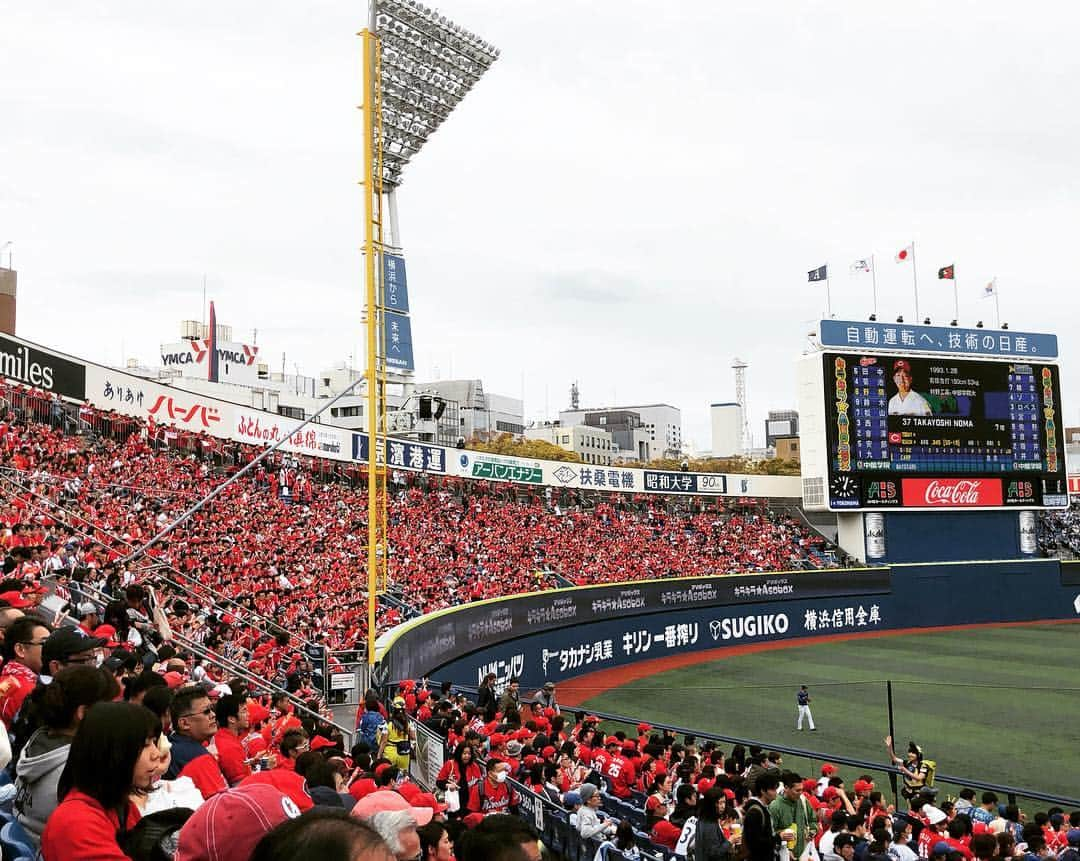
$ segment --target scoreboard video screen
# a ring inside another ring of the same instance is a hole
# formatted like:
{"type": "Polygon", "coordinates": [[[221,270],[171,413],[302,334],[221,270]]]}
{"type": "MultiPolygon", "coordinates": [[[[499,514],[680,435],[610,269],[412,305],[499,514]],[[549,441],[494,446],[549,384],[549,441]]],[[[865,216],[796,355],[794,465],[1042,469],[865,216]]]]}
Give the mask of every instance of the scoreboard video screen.
{"type": "Polygon", "coordinates": [[[979,361],[940,356],[824,353],[826,435],[828,454],[828,500],[830,509],[1064,507],[1068,504],[1064,438],[1062,425],[1059,371],[1056,364],[1038,361],[979,361]]]}

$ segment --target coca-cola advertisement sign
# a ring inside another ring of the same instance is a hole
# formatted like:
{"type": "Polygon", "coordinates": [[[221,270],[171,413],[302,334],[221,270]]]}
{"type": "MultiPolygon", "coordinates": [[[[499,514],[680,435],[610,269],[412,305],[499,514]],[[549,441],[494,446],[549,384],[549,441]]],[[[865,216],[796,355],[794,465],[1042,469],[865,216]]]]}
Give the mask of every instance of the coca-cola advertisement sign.
{"type": "Polygon", "coordinates": [[[904,478],[902,484],[904,507],[937,507],[946,508],[999,506],[1003,504],[1002,485],[1000,479],[984,478],[960,479],[950,478],[910,479],[904,478]]]}

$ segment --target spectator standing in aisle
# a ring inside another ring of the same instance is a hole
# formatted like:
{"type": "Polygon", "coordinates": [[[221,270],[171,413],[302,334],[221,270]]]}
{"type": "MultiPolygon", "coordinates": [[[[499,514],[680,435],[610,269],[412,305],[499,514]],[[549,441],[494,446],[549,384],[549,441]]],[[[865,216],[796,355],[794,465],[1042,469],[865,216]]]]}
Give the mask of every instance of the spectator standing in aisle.
{"type": "Polygon", "coordinates": [[[782,774],[781,781],[783,789],[768,806],[774,830],[786,841],[793,859],[800,858],[805,847],[817,832],[817,822],[812,809],[802,794],[802,778],[798,774],[789,771],[782,774]],[[783,836],[794,831],[794,838],[783,836]]]}
{"type": "Polygon", "coordinates": [[[802,685],[797,693],[797,731],[802,731],[804,719],[808,722],[809,729],[813,732],[816,728],[811,711],[810,706],[811,699],[806,685],[802,685]]]}
{"type": "Polygon", "coordinates": [[[777,797],[780,780],[778,776],[769,772],[763,772],[758,778],[751,797],[746,802],[743,809],[743,846],[747,861],[776,861],[780,840],[774,830],[769,807],[777,797]]]}
{"type": "Polygon", "coordinates": [[[403,697],[395,696],[391,703],[390,720],[380,728],[380,737],[378,756],[388,760],[403,772],[407,773],[413,748],[416,741],[416,732],[406,711],[406,705],[403,697]]]}
{"type": "Polygon", "coordinates": [[[489,672],[482,681],[478,689],[477,708],[482,715],[485,715],[485,720],[490,720],[494,715],[497,709],[497,700],[494,685],[497,677],[495,673],[489,672]],[[490,717],[487,716],[490,711],[490,717]]]}

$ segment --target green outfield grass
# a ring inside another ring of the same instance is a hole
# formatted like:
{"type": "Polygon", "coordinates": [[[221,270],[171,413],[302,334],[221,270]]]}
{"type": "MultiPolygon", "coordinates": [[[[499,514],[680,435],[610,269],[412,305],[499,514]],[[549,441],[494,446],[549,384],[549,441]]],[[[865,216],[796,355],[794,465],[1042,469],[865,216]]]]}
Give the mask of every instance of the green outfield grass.
{"type": "MultiPolygon", "coordinates": [[[[738,737],[885,762],[883,739],[889,727],[885,679],[893,680],[893,713],[898,747],[906,748],[908,738],[917,741],[942,772],[1080,798],[1080,623],[975,629],[823,643],[732,657],[660,673],[589,698],[585,704],[594,709],[738,737]],[[800,683],[809,685],[817,731],[795,732],[795,694],[800,683]]],[[[820,763],[785,758],[785,762],[816,776],[820,763]]]]}

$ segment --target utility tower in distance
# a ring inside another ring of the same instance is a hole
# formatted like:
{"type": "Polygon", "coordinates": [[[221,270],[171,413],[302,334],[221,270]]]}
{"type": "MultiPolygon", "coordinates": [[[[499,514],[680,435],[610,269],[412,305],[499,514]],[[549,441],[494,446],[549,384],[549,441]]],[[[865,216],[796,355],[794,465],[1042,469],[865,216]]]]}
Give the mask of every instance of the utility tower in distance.
{"type": "Polygon", "coordinates": [[[752,438],[750,430],[746,383],[746,373],[749,365],[736,356],[731,365],[735,379],[735,398],[740,408],[742,415],[742,423],[743,451],[748,454],[752,448],[752,438]]]}

